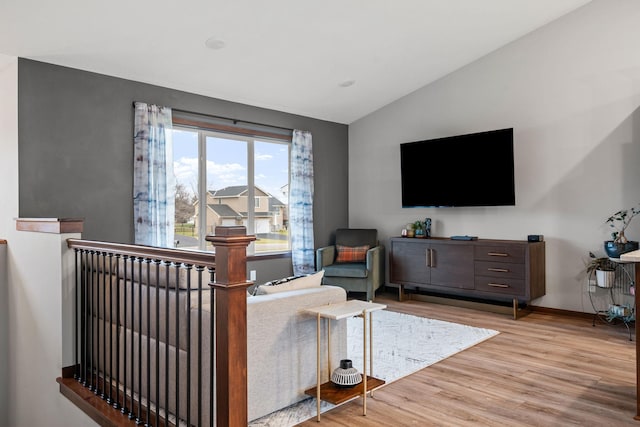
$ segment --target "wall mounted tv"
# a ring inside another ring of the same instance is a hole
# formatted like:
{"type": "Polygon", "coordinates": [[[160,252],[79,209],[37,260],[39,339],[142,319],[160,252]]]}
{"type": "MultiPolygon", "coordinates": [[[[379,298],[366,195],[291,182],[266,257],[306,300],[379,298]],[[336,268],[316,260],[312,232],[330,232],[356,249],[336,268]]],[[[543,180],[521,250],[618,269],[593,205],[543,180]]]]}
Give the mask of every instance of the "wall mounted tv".
{"type": "Polygon", "coordinates": [[[452,207],[475,206],[515,206],[515,196],[513,136],[513,128],[502,129],[400,144],[401,158],[402,207],[452,207]]]}

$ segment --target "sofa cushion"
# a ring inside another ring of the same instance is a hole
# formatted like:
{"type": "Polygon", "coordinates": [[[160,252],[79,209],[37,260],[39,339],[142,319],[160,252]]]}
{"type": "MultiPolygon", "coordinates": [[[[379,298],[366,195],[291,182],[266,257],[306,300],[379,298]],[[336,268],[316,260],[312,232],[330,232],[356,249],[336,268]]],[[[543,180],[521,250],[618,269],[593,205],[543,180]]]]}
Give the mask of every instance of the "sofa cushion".
{"type": "Polygon", "coordinates": [[[336,245],[337,254],[335,262],[338,263],[344,263],[365,262],[366,258],[367,251],[370,249],[370,245],[352,246],[336,245]]]}
{"type": "Polygon", "coordinates": [[[257,287],[256,290],[255,295],[263,295],[287,291],[303,289],[312,287],[321,286],[322,279],[324,275],[324,271],[321,271],[311,274],[300,276],[293,276],[265,283],[257,287]]]}
{"type": "Polygon", "coordinates": [[[364,278],[368,277],[368,271],[365,264],[361,263],[344,263],[340,264],[334,264],[324,267],[325,277],[343,277],[360,278],[364,278]]]}

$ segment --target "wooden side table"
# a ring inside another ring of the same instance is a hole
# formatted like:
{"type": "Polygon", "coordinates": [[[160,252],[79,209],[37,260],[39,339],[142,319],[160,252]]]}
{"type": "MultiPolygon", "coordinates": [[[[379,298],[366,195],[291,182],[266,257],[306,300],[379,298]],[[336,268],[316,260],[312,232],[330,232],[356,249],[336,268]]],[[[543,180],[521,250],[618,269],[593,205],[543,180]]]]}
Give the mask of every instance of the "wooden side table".
{"type": "Polygon", "coordinates": [[[317,402],[317,421],[320,421],[320,401],[324,400],[337,405],[361,395],[363,396],[363,415],[366,415],[366,395],[386,382],[372,376],[373,368],[372,312],[385,309],[387,305],[359,300],[350,300],[341,303],[329,304],[305,309],[302,311],[316,316],[317,320],[317,382],[316,386],[305,391],[305,393],[316,398],[317,402]],[[331,376],[330,349],[330,321],[342,319],[361,316],[363,320],[363,359],[362,382],[354,387],[347,388],[339,387],[330,381],[321,384],[321,319],[327,319],[327,333],[328,371],[331,376]],[[369,352],[367,352],[367,333],[369,337],[369,352]],[[369,368],[367,372],[367,355],[369,359],[369,368]]]}

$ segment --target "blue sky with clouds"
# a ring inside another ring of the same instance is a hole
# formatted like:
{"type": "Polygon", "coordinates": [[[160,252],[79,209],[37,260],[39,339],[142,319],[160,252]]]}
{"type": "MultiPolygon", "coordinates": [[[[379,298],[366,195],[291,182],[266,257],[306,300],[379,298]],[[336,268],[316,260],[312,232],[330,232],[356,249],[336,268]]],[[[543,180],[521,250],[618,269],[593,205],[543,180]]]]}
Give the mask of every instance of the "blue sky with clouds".
{"type": "MultiPolygon", "coordinates": [[[[209,137],[207,139],[207,190],[216,190],[229,186],[247,184],[247,142],[230,139],[209,137]]],[[[260,141],[255,141],[255,184],[283,202],[287,202],[281,191],[282,187],[288,183],[288,154],[289,144],[260,141]]],[[[188,131],[174,129],[173,137],[174,172],[177,183],[182,183],[189,192],[193,193],[197,192],[198,149],[197,133],[188,131]]]]}

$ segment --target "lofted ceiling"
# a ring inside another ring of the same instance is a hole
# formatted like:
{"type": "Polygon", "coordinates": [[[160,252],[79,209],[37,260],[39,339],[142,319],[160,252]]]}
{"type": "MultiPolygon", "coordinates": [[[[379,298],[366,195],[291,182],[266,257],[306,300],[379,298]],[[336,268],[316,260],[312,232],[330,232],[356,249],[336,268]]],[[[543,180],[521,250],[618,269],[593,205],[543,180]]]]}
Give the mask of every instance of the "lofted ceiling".
{"type": "Polygon", "coordinates": [[[189,0],[180,2],[164,0],[116,0],[101,2],[93,0],[1,0],[0,5],[0,54],[22,57],[171,88],[226,100],[347,124],[364,116],[584,5],[591,0],[298,0],[189,0]]]}

